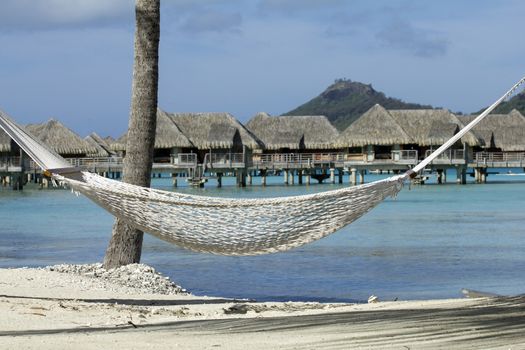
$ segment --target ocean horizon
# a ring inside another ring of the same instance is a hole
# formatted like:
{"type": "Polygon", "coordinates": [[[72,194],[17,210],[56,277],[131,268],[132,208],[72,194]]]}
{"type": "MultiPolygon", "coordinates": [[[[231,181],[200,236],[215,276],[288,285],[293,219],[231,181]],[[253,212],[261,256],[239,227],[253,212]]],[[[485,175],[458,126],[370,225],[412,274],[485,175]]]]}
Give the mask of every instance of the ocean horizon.
{"type": "MultiPolygon", "coordinates": [[[[436,185],[433,175],[427,185],[406,186],[395,199],[390,198],[352,224],[319,241],[287,252],[251,257],[230,257],[190,252],[145,234],[142,262],[154,267],[193,294],[254,299],[262,301],[320,301],[363,302],[373,293],[383,300],[437,299],[460,297],[463,288],[505,295],[525,294],[525,245],[523,204],[525,200],[525,174],[514,169],[498,169],[499,174],[490,174],[486,184],[474,184],[471,177],[467,185],[455,185],[456,174],[449,172],[447,184],[436,185]]],[[[32,267],[59,264],[101,263],[111,232],[113,217],[86,198],[62,189],[42,189],[30,184],[22,191],[0,190],[0,219],[3,228],[0,234],[0,267],[32,267]]],[[[202,189],[190,188],[179,178],[179,188],[173,189],[170,177],[153,179],[153,187],[203,195],[235,197],[265,197],[306,194],[349,186],[346,175],[342,184],[283,185],[281,177],[269,177],[266,188],[258,184],[259,178],[254,177],[254,185],[243,188],[236,187],[233,178],[224,178],[222,188],[217,188],[213,179],[202,189]]],[[[366,176],[367,182],[387,176],[371,174],[366,176]]]]}

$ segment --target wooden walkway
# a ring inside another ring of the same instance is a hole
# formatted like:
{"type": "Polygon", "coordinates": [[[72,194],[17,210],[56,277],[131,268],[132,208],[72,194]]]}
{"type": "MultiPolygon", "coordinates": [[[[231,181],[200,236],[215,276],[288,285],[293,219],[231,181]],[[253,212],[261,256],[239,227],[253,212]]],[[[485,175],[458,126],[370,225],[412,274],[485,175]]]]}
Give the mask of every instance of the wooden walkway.
{"type": "MultiPolygon", "coordinates": [[[[219,178],[226,174],[237,175],[239,185],[251,184],[253,175],[259,174],[265,178],[268,174],[284,174],[284,183],[294,184],[294,177],[298,178],[297,183],[302,184],[305,175],[307,185],[312,178],[321,181],[328,179],[333,183],[342,182],[343,174],[348,172],[351,184],[362,183],[367,172],[384,171],[403,172],[413,167],[423,158],[429,155],[430,150],[423,155],[414,150],[400,150],[385,154],[366,153],[362,154],[330,153],[293,153],[255,154],[249,157],[242,153],[207,153],[202,163],[198,162],[197,154],[191,153],[181,154],[163,159],[154,163],[152,173],[159,175],[164,172],[172,175],[176,186],[176,176],[203,179],[212,176],[219,178]]],[[[476,182],[486,182],[491,168],[518,168],[525,169],[525,152],[482,152],[466,155],[463,150],[448,150],[433,161],[428,167],[438,172],[438,182],[445,182],[447,169],[455,169],[459,183],[466,183],[466,168],[473,169],[476,182]]],[[[24,183],[21,179],[27,174],[31,177],[30,182],[41,173],[33,162],[24,158],[24,165],[20,166],[20,157],[5,158],[0,158],[0,181],[4,184],[24,183]]],[[[73,165],[110,178],[121,178],[123,159],[119,157],[98,157],[96,158],[72,158],[67,160],[73,165]]],[[[266,178],[261,183],[266,184],[266,178]]]]}

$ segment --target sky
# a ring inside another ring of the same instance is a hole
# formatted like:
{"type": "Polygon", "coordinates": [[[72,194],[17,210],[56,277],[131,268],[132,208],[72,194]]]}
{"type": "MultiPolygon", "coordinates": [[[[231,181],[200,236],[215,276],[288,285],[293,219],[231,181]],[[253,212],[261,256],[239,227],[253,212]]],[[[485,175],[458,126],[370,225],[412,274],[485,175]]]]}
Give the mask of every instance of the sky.
{"type": "MultiPolygon", "coordinates": [[[[369,84],[386,95],[404,100],[469,113],[489,105],[525,74],[525,45],[520,45],[525,1],[518,0],[218,0],[161,0],[161,17],[159,107],[169,112],[228,112],[244,123],[261,110],[274,115],[285,113],[316,96],[337,79],[344,78],[369,84]]],[[[2,0],[0,7],[0,108],[21,123],[39,123],[54,117],[83,137],[94,131],[103,136],[119,137],[128,127],[133,57],[134,0],[2,0]]]]}

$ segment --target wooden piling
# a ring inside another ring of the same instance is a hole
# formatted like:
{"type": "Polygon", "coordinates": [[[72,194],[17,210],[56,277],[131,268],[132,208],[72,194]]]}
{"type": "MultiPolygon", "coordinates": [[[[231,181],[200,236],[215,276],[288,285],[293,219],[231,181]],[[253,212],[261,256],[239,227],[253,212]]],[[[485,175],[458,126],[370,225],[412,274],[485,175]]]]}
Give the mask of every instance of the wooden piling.
{"type": "Polygon", "coordinates": [[[442,184],[443,182],[443,170],[441,169],[437,169],[437,182],[438,184],[442,184]]]}
{"type": "Polygon", "coordinates": [[[267,171],[265,170],[261,170],[261,184],[262,186],[266,186],[267,180],[267,171]]]}
{"type": "Polygon", "coordinates": [[[220,188],[222,187],[222,181],[223,173],[217,173],[217,187],[220,188]]]}

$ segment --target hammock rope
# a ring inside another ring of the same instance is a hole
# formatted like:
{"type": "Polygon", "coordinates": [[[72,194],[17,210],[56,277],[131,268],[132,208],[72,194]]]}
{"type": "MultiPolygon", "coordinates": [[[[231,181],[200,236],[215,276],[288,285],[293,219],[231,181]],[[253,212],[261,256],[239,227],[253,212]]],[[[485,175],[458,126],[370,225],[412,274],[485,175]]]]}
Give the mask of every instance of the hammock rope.
{"type": "Polygon", "coordinates": [[[194,251],[226,255],[257,255],[288,250],[320,239],[353,222],[388,197],[395,197],[402,188],[405,181],[413,177],[434,159],[462,137],[503,101],[513,94],[524,81],[525,76],[505,94],[442,146],[412,169],[403,174],[361,185],[307,195],[271,198],[251,199],[224,198],[192,195],[146,188],[108,179],[92,173],[71,168],[69,163],[46,146],[0,111],[0,127],[51,177],[68,185],[72,190],[81,193],[112,214],[138,229],[164,240],[194,251]],[[71,171],[82,176],[70,176],[71,171]]]}

